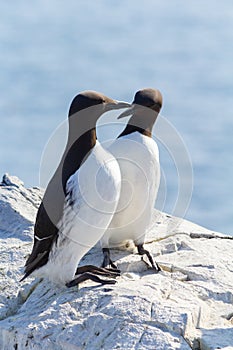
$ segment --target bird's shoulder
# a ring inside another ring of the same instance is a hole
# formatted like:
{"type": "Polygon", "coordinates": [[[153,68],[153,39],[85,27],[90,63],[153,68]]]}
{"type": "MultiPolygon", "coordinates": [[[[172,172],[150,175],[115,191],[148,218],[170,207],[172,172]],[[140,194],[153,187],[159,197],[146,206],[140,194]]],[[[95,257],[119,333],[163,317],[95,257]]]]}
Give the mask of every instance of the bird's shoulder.
{"type": "Polygon", "coordinates": [[[118,138],[110,145],[109,150],[113,155],[117,157],[126,155],[125,156],[134,158],[141,157],[145,156],[148,152],[153,156],[158,159],[159,153],[158,147],[156,141],[152,138],[142,134],[139,132],[135,132],[133,133],[122,136],[118,138]]]}

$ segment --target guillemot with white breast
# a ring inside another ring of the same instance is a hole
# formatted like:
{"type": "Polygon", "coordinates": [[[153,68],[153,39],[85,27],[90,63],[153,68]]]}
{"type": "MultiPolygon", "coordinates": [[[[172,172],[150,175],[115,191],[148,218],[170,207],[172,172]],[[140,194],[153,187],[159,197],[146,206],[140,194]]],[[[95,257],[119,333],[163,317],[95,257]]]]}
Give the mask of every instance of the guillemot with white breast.
{"type": "Polygon", "coordinates": [[[110,258],[110,252],[109,248],[120,246],[125,241],[132,240],[137,248],[139,254],[142,255],[146,254],[152,267],[156,272],[160,271],[160,267],[153,259],[149,251],[144,248],[145,236],[150,224],[152,213],[157,195],[160,181],[160,170],[158,146],[152,137],[152,129],[162,106],[162,96],[159,90],[148,88],[137,92],[132,103],[132,107],[121,114],[118,119],[131,115],[131,116],[124,130],[110,146],[108,149],[117,160],[120,167],[122,179],[121,189],[121,193],[117,209],[109,226],[100,240],[104,256],[102,267],[112,266],[113,268],[117,268],[110,258]]]}
{"type": "Polygon", "coordinates": [[[48,277],[52,282],[65,284],[70,287],[88,279],[104,284],[115,284],[115,279],[108,280],[99,278],[97,275],[116,277],[119,273],[114,271],[90,265],[77,268],[79,261],[97,242],[102,236],[111,221],[119,199],[121,183],[121,176],[118,164],[114,157],[102,147],[96,138],[96,123],[99,117],[108,110],[124,108],[129,105],[125,103],[116,101],[94,91],[84,91],[76,96],[73,100],[68,113],[69,131],[67,144],[59,165],[48,185],[38,211],[34,228],[34,243],[32,251],[25,265],[25,274],[22,280],[31,274],[37,277],[48,277]]]}

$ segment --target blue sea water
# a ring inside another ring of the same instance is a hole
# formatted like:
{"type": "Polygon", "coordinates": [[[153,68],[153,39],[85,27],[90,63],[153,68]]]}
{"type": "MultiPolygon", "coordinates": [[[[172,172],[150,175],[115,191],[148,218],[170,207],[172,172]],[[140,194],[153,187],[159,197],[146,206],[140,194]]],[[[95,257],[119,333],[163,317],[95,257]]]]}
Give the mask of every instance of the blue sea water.
{"type": "MultiPolygon", "coordinates": [[[[233,124],[232,102],[233,86],[233,1],[199,0],[186,2],[181,0],[168,1],[148,0],[144,2],[129,0],[70,1],[50,0],[36,0],[32,2],[0,2],[0,89],[1,93],[0,104],[0,172],[19,176],[27,186],[35,186],[39,184],[41,157],[45,146],[52,132],[66,117],[70,101],[77,92],[87,89],[101,91],[112,97],[122,100],[131,101],[136,90],[145,87],[155,87],[161,89],[164,99],[161,119],[156,124],[154,132],[159,144],[162,170],[162,181],[158,204],[164,210],[173,214],[176,201],[182,186],[189,191],[191,184],[190,165],[193,171],[193,187],[192,198],[185,217],[210,229],[233,234],[232,210],[233,206],[233,169],[232,158],[233,140],[232,136],[233,124]],[[192,165],[188,160],[189,155],[192,165]]],[[[183,193],[183,200],[188,203],[188,194],[183,193]]],[[[106,137],[107,128],[101,137],[106,137]]]]}

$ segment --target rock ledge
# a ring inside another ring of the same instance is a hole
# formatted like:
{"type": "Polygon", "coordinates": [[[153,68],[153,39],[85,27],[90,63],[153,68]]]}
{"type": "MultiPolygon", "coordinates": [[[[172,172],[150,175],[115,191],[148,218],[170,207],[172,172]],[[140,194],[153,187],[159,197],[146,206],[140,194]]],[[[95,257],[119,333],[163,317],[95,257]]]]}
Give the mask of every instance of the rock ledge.
{"type": "MultiPolygon", "coordinates": [[[[37,280],[29,279],[20,285],[25,259],[32,246],[33,225],[37,209],[43,194],[39,188],[26,189],[21,181],[15,177],[4,175],[0,188],[0,248],[1,252],[0,273],[0,350],[35,350],[122,349],[199,349],[203,350],[222,349],[233,349],[233,264],[232,260],[233,244],[233,237],[210,231],[187,221],[155,211],[151,229],[147,236],[147,245],[164,271],[155,275],[136,254],[131,254],[133,249],[130,245],[126,250],[114,250],[112,256],[123,273],[116,285],[109,287],[96,285],[91,282],[85,282],[78,288],[67,289],[52,285],[45,280],[37,280]]],[[[82,264],[100,264],[102,257],[98,244],[82,259],[82,264]]]]}

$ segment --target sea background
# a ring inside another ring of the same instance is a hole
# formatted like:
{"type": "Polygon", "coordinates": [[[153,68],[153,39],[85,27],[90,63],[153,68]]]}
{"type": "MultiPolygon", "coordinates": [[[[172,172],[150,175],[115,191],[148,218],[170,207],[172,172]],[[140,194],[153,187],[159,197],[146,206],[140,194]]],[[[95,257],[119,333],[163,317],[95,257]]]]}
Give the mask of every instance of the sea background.
{"type": "MultiPolygon", "coordinates": [[[[57,127],[66,117],[70,101],[76,93],[86,89],[97,90],[120,100],[131,101],[135,92],[144,87],[158,87],[163,95],[164,103],[160,118],[154,127],[154,134],[159,144],[162,173],[161,187],[156,207],[170,213],[180,214],[174,209],[179,194],[183,191],[182,199],[185,204],[180,215],[190,220],[213,230],[233,234],[233,155],[233,3],[229,0],[221,2],[215,0],[195,1],[121,0],[84,0],[54,1],[36,0],[32,2],[1,2],[0,11],[0,174],[7,172],[21,178],[27,186],[40,186],[41,160],[46,144],[57,127]],[[191,201],[188,205],[192,181],[190,168],[193,172],[193,188],[191,201]],[[176,147],[178,138],[180,143],[181,147],[176,147]]],[[[101,141],[109,136],[107,130],[99,128],[101,141]]],[[[54,150],[54,159],[59,157],[62,148],[58,145],[54,150]]],[[[112,131],[117,135],[119,129],[112,127],[112,131]]],[[[65,142],[62,135],[61,144],[65,142]]]]}

